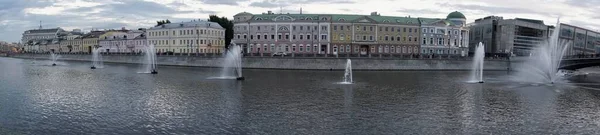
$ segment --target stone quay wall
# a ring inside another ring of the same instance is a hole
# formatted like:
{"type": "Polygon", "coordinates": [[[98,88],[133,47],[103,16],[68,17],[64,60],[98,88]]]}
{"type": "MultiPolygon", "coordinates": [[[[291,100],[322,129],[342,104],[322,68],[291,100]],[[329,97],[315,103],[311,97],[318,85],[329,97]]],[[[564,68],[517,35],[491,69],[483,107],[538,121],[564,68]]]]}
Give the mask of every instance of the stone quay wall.
{"type": "MultiPolygon", "coordinates": [[[[456,70],[461,71],[471,70],[472,66],[472,61],[468,60],[436,59],[395,59],[373,58],[352,58],[352,66],[353,70],[396,70],[400,71],[405,70],[456,70]]],[[[262,57],[245,57],[242,64],[244,69],[272,69],[295,70],[345,70],[346,58],[298,58],[262,57]]],[[[221,67],[224,58],[218,57],[190,56],[157,56],[157,65],[162,66],[180,66],[203,67],[221,67]]],[[[103,55],[102,57],[105,63],[121,63],[140,64],[144,62],[146,56],[138,55],[103,55]]],[[[484,66],[484,70],[506,71],[512,65],[510,61],[504,60],[486,60],[484,66]]],[[[91,55],[81,54],[63,54],[58,61],[91,61],[91,55]]],[[[31,59],[49,59],[49,54],[17,54],[12,56],[16,58],[31,59]]]]}

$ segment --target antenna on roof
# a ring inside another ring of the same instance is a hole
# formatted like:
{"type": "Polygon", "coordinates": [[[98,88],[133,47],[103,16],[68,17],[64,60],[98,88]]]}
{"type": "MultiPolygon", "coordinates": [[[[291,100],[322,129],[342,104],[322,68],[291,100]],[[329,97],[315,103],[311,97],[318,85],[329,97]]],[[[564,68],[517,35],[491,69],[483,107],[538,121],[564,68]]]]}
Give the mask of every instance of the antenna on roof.
{"type": "Polygon", "coordinates": [[[39,30],[40,29],[42,29],[42,21],[40,20],[39,30]]]}

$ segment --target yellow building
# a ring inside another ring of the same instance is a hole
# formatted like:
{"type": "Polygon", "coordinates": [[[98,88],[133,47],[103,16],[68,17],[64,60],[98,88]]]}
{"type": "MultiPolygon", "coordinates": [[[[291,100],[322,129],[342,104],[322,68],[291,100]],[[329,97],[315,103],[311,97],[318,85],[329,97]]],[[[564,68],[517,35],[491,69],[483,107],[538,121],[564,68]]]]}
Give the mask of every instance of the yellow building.
{"type": "Polygon", "coordinates": [[[105,33],[104,31],[92,31],[92,32],[85,34],[82,38],[82,44],[84,52],[91,53],[93,47],[98,47],[99,45],[98,43],[99,37],[105,33]]]}

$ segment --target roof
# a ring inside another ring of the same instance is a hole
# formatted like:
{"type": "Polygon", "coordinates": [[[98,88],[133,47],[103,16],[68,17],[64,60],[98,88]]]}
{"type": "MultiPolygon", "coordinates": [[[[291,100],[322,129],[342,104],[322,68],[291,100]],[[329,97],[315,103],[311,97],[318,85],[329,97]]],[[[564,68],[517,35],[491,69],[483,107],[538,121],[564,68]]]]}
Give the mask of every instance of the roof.
{"type": "Polygon", "coordinates": [[[524,18],[514,18],[517,20],[524,21],[537,24],[543,24],[545,23],[541,20],[528,19],[524,18]]]}
{"type": "Polygon", "coordinates": [[[311,21],[313,20],[317,21],[322,21],[345,22],[352,22],[362,18],[368,18],[377,22],[378,23],[391,23],[414,24],[419,24],[418,18],[404,17],[387,16],[371,15],[367,15],[345,14],[258,14],[254,15],[251,21],[272,21],[276,18],[280,16],[288,16],[294,19],[294,21],[311,21]],[[332,20],[319,20],[323,18],[321,17],[326,17],[332,20]]]}
{"type": "Polygon", "coordinates": [[[451,13],[447,16],[447,19],[466,19],[466,17],[461,12],[455,11],[451,13]]]}
{"type": "Polygon", "coordinates": [[[147,38],[144,34],[140,34],[140,35],[134,38],[135,39],[146,39],[147,38]]]}
{"type": "Polygon", "coordinates": [[[107,32],[103,31],[93,31],[91,32],[86,34],[81,37],[84,38],[99,38],[99,36],[107,32]]]}
{"type": "Polygon", "coordinates": [[[25,33],[55,33],[63,31],[65,31],[60,28],[54,28],[50,29],[34,29],[25,31],[25,33]]]}
{"type": "Polygon", "coordinates": [[[205,27],[220,29],[224,29],[222,26],[217,23],[213,22],[203,21],[194,21],[190,22],[174,23],[169,23],[158,26],[156,26],[149,29],[169,29],[173,28],[190,27],[200,27],[207,28],[205,27]]]}
{"type": "Polygon", "coordinates": [[[235,15],[234,14],[234,18],[236,16],[249,16],[253,15],[253,14],[246,12],[243,12],[239,13],[235,15]]]}

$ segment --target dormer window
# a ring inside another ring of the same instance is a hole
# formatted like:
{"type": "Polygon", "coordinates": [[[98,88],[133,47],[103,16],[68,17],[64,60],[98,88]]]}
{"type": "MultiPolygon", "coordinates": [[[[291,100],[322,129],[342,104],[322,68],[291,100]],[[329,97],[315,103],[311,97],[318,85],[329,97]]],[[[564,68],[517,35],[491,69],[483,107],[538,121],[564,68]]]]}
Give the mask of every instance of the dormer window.
{"type": "Polygon", "coordinates": [[[341,19],[337,20],[342,22],[346,20],[344,18],[339,18],[341,19]]]}
{"type": "Polygon", "coordinates": [[[390,23],[390,21],[389,20],[385,20],[382,22],[386,23],[390,23]]]}
{"type": "Polygon", "coordinates": [[[327,21],[327,18],[326,17],[322,17],[322,19],[320,20],[327,21]]]}
{"type": "Polygon", "coordinates": [[[264,19],[259,17],[254,20],[262,20],[264,19]]]}
{"type": "Polygon", "coordinates": [[[312,20],[312,18],[308,17],[307,16],[306,20],[312,20]]]}

